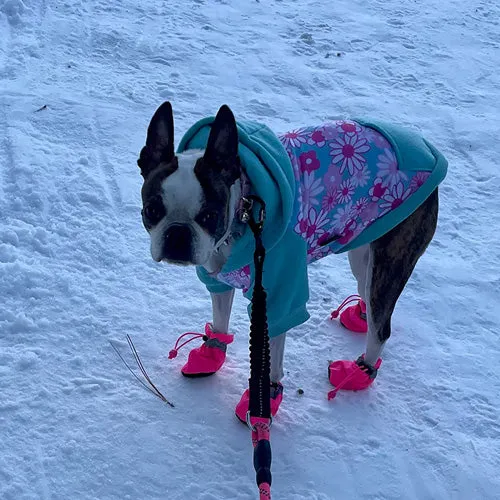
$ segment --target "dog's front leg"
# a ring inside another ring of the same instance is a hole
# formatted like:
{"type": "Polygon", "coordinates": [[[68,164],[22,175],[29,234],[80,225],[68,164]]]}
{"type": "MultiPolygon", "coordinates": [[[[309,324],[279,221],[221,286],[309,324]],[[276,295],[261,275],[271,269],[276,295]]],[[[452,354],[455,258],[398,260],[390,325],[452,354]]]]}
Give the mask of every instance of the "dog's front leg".
{"type": "Polygon", "coordinates": [[[286,332],[270,339],[270,362],[271,360],[270,377],[271,383],[275,384],[281,381],[284,376],[283,360],[284,356],[284,352],[286,336],[286,332]]]}
{"type": "Polygon", "coordinates": [[[227,345],[233,342],[233,335],[228,333],[230,314],[234,296],[234,289],[229,291],[215,294],[211,294],[213,310],[213,322],[206,325],[205,330],[205,335],[198,335],[193,338],[203,336],[204,343],[190,352],[187,363],[181,369],[182,374],[187,377],[202,377],[212,375],[218,371],[224,364],[226,356],[227,345]]]}
{"type": "Polygon", "coordinates": [[[213,315],[213,321],[212,326],[214,332],[223,333],[228,333],[231,312],[234,296],[234,289],[229,291],[220,293],[212,293],[211,295],[213,315]]]}
{"type": "MultiPolygon", "coordinates": [[[[229,324],[231,311],[234,298],[234,289],[227,292],[211,294],[213,314],[213,331],[220,333],[228,333],[229,329],[229,324]]],[[[272,383],[276,383],[280,382],[284,375],[283,363],[284,351],[286,336],[286,332],[270,339],[270,346],[271,368],[270,378],[272,383]]]]}

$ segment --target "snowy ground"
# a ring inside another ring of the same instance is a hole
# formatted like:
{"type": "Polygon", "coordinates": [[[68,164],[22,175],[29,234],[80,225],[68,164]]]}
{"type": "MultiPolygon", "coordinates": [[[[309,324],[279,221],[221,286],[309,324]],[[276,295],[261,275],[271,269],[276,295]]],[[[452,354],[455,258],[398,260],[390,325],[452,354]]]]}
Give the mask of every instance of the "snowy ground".
{"type": "Polygon", "coordinates": [[[148,238],[139,218],[141,177],[135,163],[151,113],[166,98],[174,103],[177,137],[198,118],[214,113],[221,103],[229,103],[238,117],[261,120],[280,132],[337,116],[373,116],[405,124],[423,132],[450,160],[449,174],[441,190],[441,217],[435,241],[421,261],[394,314],[393,331],[375,386],[362,393],[343,393],[328,403],[327,359],[354,358],[363,351],[364,341],[326,320],[332,308],[355,289],[345,256],[329,257],[311,268],[311,320],[289,336],[285,400],[272,432],[275,499],[495,499],[500,494],[499,323],[496,313],[500,298],[500,195],[498,121],[500,114],[500,8],[496,2],[455,0],[215,1],[0,0],[0,395],[0,496],[1,500],[244,499],[256,498],[249,431],[233,417],[233,408],[245,386],[248,374],[245,299],[237,299],[231,327],[238,335],[224,369],[211,379],[194,381],[181,378],[179,370],[187,352],[170,362],[167,354],[179,333],[200,329],[210,317],[209,297],[192,271],[154,264],[149,255],[148,238]],[[108,341],[123,345],[126,332],[132,336],[152,377],[177,407],[170,409],[142,389],[120,363],[108,341]]]}

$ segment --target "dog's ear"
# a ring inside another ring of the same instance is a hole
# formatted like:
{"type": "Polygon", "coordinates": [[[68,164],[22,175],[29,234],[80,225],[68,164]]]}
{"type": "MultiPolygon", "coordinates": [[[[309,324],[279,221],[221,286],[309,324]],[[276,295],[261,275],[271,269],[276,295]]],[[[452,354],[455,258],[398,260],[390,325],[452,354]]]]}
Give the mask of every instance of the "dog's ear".
{"type": "Polygon", "coordinates": [[[138,165],[141,170],[141,174],[144,178],[162,162],[169,162],[173,160],[174,156],[174,130],[173,113],[171,104],[167,101],[162,104],[155,112],[149,124],[147,133],[146,146],[142,148],[138,162],[138,165]]]}
{"type": "Polygon", "coordinates": [[[219,110],[212,125],[204,157],[206,162],[223,173],[234,170],[239,164],[238,159],[238,133],[235,118],[231,110],[227,105],[223,105],[219,110]]]}

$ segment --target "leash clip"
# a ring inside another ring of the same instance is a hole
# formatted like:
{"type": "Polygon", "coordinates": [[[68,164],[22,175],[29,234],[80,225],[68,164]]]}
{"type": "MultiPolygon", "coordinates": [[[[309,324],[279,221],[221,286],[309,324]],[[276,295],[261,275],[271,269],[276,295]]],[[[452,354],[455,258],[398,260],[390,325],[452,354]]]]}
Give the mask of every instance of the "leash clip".
{"type": "Polygon", "coordinates": [[[253,195],[249,195],[242,198],[241,203],[240,216],[239,214],[240,220],[244,223],[248,223],[252,229],[254,233],[260,234],[262,232],[263,226],[266,216],[266,206],[264,201],[260,197],[253,195]],[[253,212],[253,208],[256,203],[259,204],[258,216],[255,219],[253,212]]]}
{"type": "Polygon", "coordinates": [[[247,197],[242,197],[241,200],[241,206],[239,210],[239,218],[242,223],[248,223],[250,219],[251,215],[251,211],[253,207],[253,200],[247,197]]]}

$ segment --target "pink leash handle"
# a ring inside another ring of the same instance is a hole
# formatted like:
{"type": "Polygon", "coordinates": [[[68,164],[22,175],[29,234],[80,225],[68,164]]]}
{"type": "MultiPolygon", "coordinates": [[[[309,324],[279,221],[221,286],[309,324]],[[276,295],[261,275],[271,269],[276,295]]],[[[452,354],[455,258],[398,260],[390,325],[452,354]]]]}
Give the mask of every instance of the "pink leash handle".
{"type": "Polygon", "coordinates": [[[266,500],[271,499],[270,485],[267,483],[262,483],[259,487],[260,500],[266,500]]]}
{"type": "Polygon", "coordinates": [[[271,500],[271,484],[272,482],[271,467],[272,456],[270,442],[270,431],[271,419],[252,417],[247,414],[247,421],[252,431],[252,443],[254,447],[254,466],[256,473],[256,480],[259,490],[259,500],[271,500]]]}

